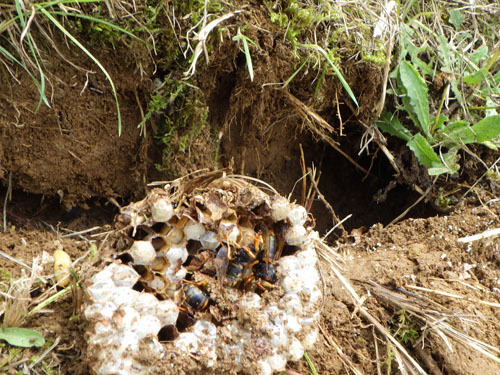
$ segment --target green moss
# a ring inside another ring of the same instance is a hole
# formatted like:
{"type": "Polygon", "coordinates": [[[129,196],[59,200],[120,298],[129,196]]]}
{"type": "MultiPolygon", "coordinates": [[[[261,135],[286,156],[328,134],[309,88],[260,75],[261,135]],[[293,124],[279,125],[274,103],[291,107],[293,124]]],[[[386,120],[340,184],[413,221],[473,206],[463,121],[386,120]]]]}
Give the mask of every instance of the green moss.
{"type": "Polygon", "coordinates": [[[186,152],[195,138],[200,134],[203,128],[207,125],[208,108],[205,104],[201,92],[184,81],[166,78],[163,86],[161,90],[152,94],[144,120],[140,123],[144,126],[144,123],[154,117],[158,126],[155,136],[158,143],[163,146],[162,163],[157,165],[158,169],[168,171],[169,160],[172,155],[178,152],[186,152]]]}

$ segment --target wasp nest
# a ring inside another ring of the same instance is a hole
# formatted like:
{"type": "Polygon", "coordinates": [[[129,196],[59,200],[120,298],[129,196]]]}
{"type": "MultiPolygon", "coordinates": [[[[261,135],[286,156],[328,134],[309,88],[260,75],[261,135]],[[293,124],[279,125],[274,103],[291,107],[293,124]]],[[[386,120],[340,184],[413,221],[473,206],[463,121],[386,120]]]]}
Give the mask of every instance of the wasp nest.
{"type": "Polygon", "coordinates": [[[96,374],[196,373],[229,373],[270,374],[284,369],[288,361],[298,361],[314,345],[318,334],[319,306],[322,298],[315,246],[318,234],[311,230],[312,222],[304,207],[291,203],[271,189],[269,194],[242,179],[212,174],[186,182],[179,181],[160,189],[155,189],[143,200],[122,208],[117,221],[116,261],[94,276],[87,290],[89,298],[84,314],[90,323],[87,337],[91,367],[96,374]]]}

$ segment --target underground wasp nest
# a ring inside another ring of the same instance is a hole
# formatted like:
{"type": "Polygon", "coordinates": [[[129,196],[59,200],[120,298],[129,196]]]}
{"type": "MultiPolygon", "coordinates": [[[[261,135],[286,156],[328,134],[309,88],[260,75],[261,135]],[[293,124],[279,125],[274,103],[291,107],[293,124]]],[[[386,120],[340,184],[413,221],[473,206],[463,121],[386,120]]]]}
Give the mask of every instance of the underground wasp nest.
{"type": "Polygon", "coordinates": [[[298,361],[314,345],[318,335],[317,326],[322,295],[315,248],[317,233],[311,230],[312,220],[303,207],[290,202],[273,191],[267,193],[242,179],[223,175],[209,174],[190,181],[178,180],[162,189],[153,189],[145,199],[123,208],[116,222],[115,261],[93,277],[87,289],[89,301],[85,310],[86,319],[91,323],[87,335],[90,365],[96,374],[197,373],[227,373],[270,374],[284,369],[288,361],[298,361]]]}

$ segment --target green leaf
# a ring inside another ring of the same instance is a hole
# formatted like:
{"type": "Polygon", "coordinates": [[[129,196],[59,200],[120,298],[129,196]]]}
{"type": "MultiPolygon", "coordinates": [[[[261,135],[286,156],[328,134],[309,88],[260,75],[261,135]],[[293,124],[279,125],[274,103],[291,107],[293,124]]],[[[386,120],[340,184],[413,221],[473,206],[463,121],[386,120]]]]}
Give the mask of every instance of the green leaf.
{"type": "Polygon", "coordinates": [[[404,127],[396,116],[392,116],[389,112],[385,111],[380,118],[375,124],[383,131],[389,134],[397,137],[407,141],[411,140],[412,135],[410,131],[404,127]]]}
{"type": "Polygon", "coordinates": [[[32,346],[40,347],[44,345],[45,341],[42,335],[38,332],[30,329],[13,327],[11,328],[0,328],[0,339],[7,341],[11,345],[21,347],[34,347],[32,346]]]}
{"type": "Polygon", "coordinates": [[[484,68],[480,68],[479,70],[472,74],[463,77],[464,84],[465,83],[470,85],[472,84],[476,84],[480,82],[487,77],[488,73],[486,69],[484,68]]]}
{"type": "Polygon", "coordinates": [[[488,47],[485,45],[480,46],[475,52],[470,55],[470,59],[475,65],[479,65],[480,61],[482,60],[487,56],[488,52],[488,47]]]}
{"type": "Polygon", "coordinates": [[[500,115],[496,115],[494,116],[486,117],[471,127],[477,138],[476,138],[475,142],[480,143],[487,141],[490,141],[500,135],[500,115]]]}
{"type": "Polygon", "coordinates": [[[450,45],[447,39],[442,35],[438,35],[437,38],[438,44],[437,49],[438,55],[441,60],[441,71],[449,73],[454,73],[456,63],[458,63],[458,59],[454,50],[450,45]]]}
{"type": "Polygon", "coordinates": [[[413,112],[418,120],[416,125],[420,127],[426,137],[431,138],[430,131],[430,122],[429,111],[428,92],[426,83],[413,66],[408,61],[403,61],[399,67],[399,71],[400,79],[406,91],[411,108],[405,108],[409,113],[413,112]]]}
{"type": "Polygon", "coordinates": [[[449,124],[443,132],[445,134],[453,141],[458,144],[481,143],[490,141],[500,135],[500,115],[493,116],[487,117],[470,127],[466,121],[459,121],[449,124]]]}
{"type": "Polygon", "coordinates": [[[456,121],[448,124],[441,132],[445,137],[444,138],[445,142],[451,140],[455,144],[466,144],[474,142],[475,136],[471,129],[468,122],[464,121],[456,121]]]}
{"type": "Polygon", "coordinates": [[[457,9],[450,9],[452,10],[448,10],[449,16],[449,22],[458,30],[460,26],[464,20],[466,16],[457,9]]]}
{"type": "Polygon", "coordinates": [[[432,148],[425,137],[424,137],[418,132],[411,140],[407,142],[408,147],[411,149],[421,164],[429,168],[433,167],[442,166],[441,160],[432,148]]]}

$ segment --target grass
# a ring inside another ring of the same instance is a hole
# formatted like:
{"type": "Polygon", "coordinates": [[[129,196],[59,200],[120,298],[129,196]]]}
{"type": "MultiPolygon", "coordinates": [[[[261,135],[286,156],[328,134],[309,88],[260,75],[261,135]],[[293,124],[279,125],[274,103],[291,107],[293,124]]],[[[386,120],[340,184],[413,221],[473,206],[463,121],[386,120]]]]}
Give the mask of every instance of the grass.
{"type": "MultiPolygon", "coordinates": [[[[88,3],[104,3],[100,0],[57,0],[46,2],[35,2],[29,4],[20,0],[14,0],[14,2],[0,2],[0,61],[7,67],[13,63],[19,65],[30,77],[37,89],[40,98],[36,110],[37,112],[43,103],[50,108],[50,102],[46,95],[48,76],[43,64],[43,53],[40,44],[57,45],[52,36],[54,30],[57,30],[79,50],[85,54],[101,71],[109,82],[115,102],[117,115],[118,132],[121,136],[122,124],[120,108],[117,91],[112,78],[106,69],[101,63],[77,38],[68,28],[75,19],[87,21],[148,44],[129,31],[107,20],[81,13],[81,7],[88,3]],[[44,38],[46,43],[42,43],[44,38]]],[[[56,47],[55,52],[59,53],[56,47]]]]}
{"type": "Polygon", "coordinates": [[[404,140],[417,159],[428,171],[430,175],[458,173],[460,153],[480,160],[468,145],[476,142],[497,151],[500,132],[500,116],[497,111],[500,107],[500,66],[497,62],[500,51],[500,42],[497,31],[490,26],[498,21],[490,11],[493,5],[485,1],[476,2],[474,12],[445,1],[432,1],[425,4],[414,0],[399,6],[400,35],[396,65],[390,80],[392,89],[388,91],[392,100],[388,110],[383,113],[377,124],[386,133],[404,140]],[[471,25],[475,25],[475,32],[471,33],[471,25]]]}

